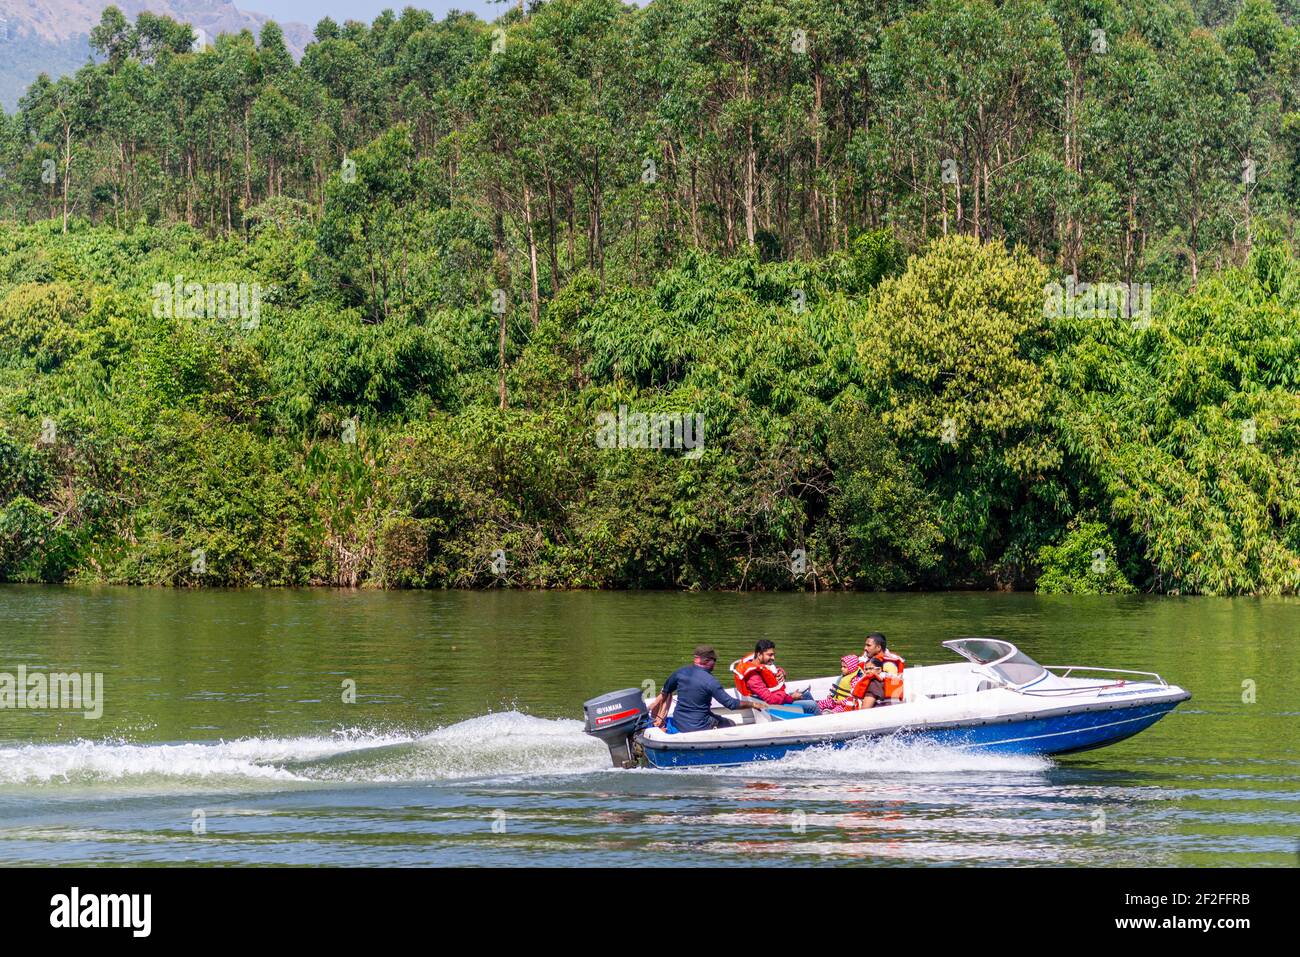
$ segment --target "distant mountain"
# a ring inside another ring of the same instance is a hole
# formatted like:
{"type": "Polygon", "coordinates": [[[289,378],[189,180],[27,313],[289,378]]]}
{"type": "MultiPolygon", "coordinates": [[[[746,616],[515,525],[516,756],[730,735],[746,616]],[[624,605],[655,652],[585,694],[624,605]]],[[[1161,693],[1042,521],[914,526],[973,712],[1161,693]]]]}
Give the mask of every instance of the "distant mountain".
{"type": "MultiPolygon", "coordinates": [[[[209,37],[248,29],[256,36],[269,16],[237,8],[231,0],[121,0],[115,3],[104,0],[0,0],[0,105],[12,112],[25,90],[42,71],[56,77],[75,70],[91,59],[88,36],[107,6],[117,6],[131,21],[144,10],[201,28],[209,37]]],[[[286,44],[297,58],[311,39],[311,28],[301,23],[282,23],[286,44]]]]}

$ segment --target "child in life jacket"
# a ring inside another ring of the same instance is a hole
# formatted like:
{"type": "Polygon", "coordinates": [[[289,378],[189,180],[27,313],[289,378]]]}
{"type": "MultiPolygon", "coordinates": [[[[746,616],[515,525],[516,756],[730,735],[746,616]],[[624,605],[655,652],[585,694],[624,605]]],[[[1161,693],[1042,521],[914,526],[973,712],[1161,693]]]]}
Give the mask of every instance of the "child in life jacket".
{"type": "Polygon", "coordinates": [[[863,706],[872,676],[864,670],[857,655],[849,654],[841,658],[841,677],[832,684],[830,695],[818,702],[819,713],[837,713],[854,710],[863,706]]]}

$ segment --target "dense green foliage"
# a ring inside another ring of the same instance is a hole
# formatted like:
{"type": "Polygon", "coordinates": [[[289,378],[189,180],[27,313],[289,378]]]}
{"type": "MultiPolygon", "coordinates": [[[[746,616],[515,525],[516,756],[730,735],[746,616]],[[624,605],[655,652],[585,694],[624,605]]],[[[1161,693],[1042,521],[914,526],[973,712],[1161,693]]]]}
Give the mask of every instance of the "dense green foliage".
{"type": "Polygon", "coordinates": [[[1132,587],[1114,560],[1115,549],[1105,525],[1099,522],[1085,522],[1071,528],[1059,545],[1046,545],[1041,548],[1038,556],[1042,571],[1037,582],[1037,591],[1048,594],[1101,594],[1133,591],[1132,587]]]}
{"type": "Polygon", "coordinates": [[[1184,3],[943,0],[852,5],[738,0],[655,0],[642,10],[605,0],[553,0],[486,26],[469,16],[384,15],[371,26],[322,21],[301,65],[291,63],[275,26],[190,53],[188,29],[145,14],[133,26],[111,9],[92,39],[105,61],[57,82],[37,82],[0,135],[0,360],[0,578],[185,584],[789,588],[1039,587],[1046,591],[1293,593],[1300,589],[1300,270],[1288,239],[1300,191],[1300,37],[1265,0],[1248,0],[1211,33],[1184,3]],[[1052,307],[1049,290],[1073,282],[1155,284],[1152,311],[1052,307]],[[651,446],[641,413],[695,440],[651,446]]]}

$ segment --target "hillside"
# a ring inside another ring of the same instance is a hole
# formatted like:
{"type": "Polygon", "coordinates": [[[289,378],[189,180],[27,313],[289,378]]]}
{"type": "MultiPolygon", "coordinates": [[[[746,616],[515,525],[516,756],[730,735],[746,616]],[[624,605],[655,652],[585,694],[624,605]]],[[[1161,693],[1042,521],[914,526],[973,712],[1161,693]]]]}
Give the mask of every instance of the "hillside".
{"type": "MultiPolygon", "coordinates": [[[[4,110],[13,111],[29,84],[42,72],[57,77],[74,70],[89,59],[91,54],[87,39],[91,29],[98,23],[104,8],[115,4],[131,21],[144,10],[204,29],[209,36],[249,29],[256,35],[268,18],[262,14],[239,9],[229,0],[123,0],[111,4],[102,0],[0,0],[0,102],[4,110]]],[[[282,24],[287,47],[296,58],[311,39],[309,26],[296,23],[282,24]]]]}

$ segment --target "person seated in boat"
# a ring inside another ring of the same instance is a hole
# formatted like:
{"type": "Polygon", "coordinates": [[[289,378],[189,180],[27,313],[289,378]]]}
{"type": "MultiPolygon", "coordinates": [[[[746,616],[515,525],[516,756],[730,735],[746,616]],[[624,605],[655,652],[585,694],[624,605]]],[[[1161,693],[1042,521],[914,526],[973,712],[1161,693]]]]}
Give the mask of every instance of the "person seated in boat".
{"type": "Polygon", "coordinates": [[[906,663],[902,657],[888,650],[886,637],[877,631],[867,636],[862,657],[862,664],[870,679],[867,686],[868,703],[864,703],[863,707],[871,707],[875,705],[901,702],[903,695],[903,674],[906,663]]]}
{"type": "Polygon", "coordinates": [[[746,705],[761,710],[766,707],[765,702],[745,696],[735,698],[725,690],[712,673],[717,657],[713,647],[702,645],[694,649],[693,662],[672,673],[664,683],[660,695],[650,704],[649,709],[654,725],[672,732],[691,732],[732,726],[734,722],[711,713],[711,704],[715,701],[729,710],[736,710],[746,705]],[[677,703],[671,718],[667,714],[675,694],[677,703]]]}
{"type": "Polygon", "coordinates": [[[796,694],[786,688],[786,676],[784,670],[775,664],[776,646],[770,639],[761,639],[756,644],[754,653],[734,662],[730,666],[736,687],[741,694],[761,699],[769,705],[791,705],[811,713],[816,713],[816,704],[812,699],[810,688],[804,688],[796,694]]]}
{"type": "Polygon", "coordinates": [[[868,686],[872,678],[863,667],[858,656],[850,653],[841,659],[841,676],[832,685],[828,697],[816,702],[820,713],[839,713],[855,710],[864,707],[863,700],[871,700],[865,707],[874,706],[874,699],[868,699],[868,686]]]}

